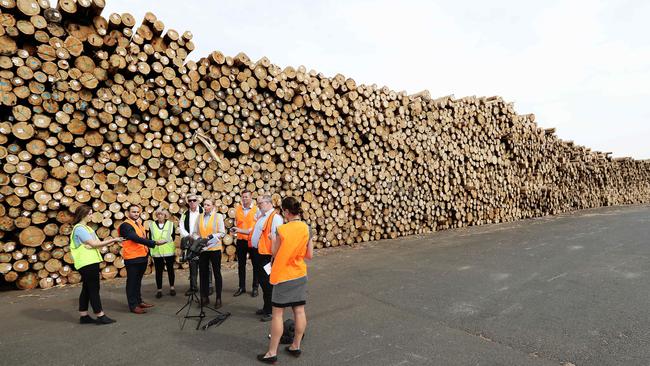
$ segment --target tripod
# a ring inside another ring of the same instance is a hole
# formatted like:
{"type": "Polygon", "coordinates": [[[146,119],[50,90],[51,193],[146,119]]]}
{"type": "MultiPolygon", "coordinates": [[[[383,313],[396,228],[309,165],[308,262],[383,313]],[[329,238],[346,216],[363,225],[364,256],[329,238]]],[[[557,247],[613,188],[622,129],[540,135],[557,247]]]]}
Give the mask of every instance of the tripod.
{"type": "Polygon", "coordinates": [[[176,314],[177,315],[187,307],[181,327],[181,331],[183,329],[187,319],[198,319],[196,330],[200,328],[203,330],[207,330],[207,328],[213,325],[217,326],[224,322],[231,314],[229,312],[223,313],[212,307],[208,305],[204,305],[198,296],[196,291],[192,291],[187,297],[187,303],[177,311],[176,314]],[[201,328],[201,324],[206,315],[204,308],[211,310],[217,314],[217,316],[209,321],[201,328]],[[196,301],[199,305],[199,315],[189,315],[194,301],[196,301]]]}

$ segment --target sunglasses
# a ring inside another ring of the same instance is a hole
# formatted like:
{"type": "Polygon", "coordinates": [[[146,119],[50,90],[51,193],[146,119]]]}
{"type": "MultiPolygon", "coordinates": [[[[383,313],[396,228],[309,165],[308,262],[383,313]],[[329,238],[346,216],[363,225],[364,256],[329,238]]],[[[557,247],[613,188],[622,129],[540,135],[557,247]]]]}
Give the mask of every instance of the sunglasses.
{"type": "Polygon", "coordinates": [[[192,200],[189,200],[189,202],[195,202],[198,200],[194,199],[190,199],[192,200]]]}

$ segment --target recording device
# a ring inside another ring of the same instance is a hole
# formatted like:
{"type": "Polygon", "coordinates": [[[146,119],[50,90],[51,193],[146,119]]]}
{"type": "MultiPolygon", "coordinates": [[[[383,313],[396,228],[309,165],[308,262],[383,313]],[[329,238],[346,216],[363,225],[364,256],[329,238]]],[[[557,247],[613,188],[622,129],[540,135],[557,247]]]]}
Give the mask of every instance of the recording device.
{"type": "Polygon", "coordinates": [[[184,237],[181,241],[181,256],[180,261],[183,262],[190,261],[196,259],[200,254],[203,247],[207,246],[208,241],[212,238],[212,235],[206,239],[207,238],[194,238],[190,236],[184,237]]]}

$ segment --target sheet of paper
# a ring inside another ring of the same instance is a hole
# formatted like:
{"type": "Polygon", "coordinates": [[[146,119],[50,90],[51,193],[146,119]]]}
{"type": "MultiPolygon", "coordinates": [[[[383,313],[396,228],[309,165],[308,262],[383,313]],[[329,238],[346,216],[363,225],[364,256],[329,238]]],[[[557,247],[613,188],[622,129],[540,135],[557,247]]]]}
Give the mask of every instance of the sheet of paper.
{"type": "Polygon", "coordinates": [[[263,268],[266,272],[269,276],[270,275],[272,266],[270,262],[266,264],[263,268]]]}

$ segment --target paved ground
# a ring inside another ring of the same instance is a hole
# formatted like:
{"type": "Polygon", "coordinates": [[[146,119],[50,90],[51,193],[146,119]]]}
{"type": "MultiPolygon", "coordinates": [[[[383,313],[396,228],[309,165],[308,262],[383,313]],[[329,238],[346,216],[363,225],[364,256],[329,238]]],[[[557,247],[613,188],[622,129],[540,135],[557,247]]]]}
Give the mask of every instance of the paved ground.
{"type": "MultiPolygon", "coordinates": [[[[650,206],[628,206],[585,211],[568,215],[443,232],[430,235],[367,244],[361,247],[320,251],[310,266],[308,315],[309,324],[302,357],[297,360],[281,354],[280,363],[291,365],[560,365],[567,361],[577,365],[650,365],[650,244],[650,206]]],[[[103,283],[102,296],[107,312],[119,322],[110,326],[78,325],[75,306],[79,288],[71,287],[41,291],[0,293],[0,365],[136,365],[201,365],[205,364],[252,365],[256,354],[265,349],[268,323],[260,323],[253,314],[262,299],[246,296],[232,298],[237,274],[231,270],[225,272],[224,309],[234,313],[221,327],[195,332],[190,322],[182,332],[175,312],[183,303],[184,297],[162,297],[150,313],[138,316],[127,312],[122,280],[103,283]]],[[[146,278],[144,288],[146,299],[153,301],[153,277],[146,278]]],[[[185,274],[179,276],[179,290],[185,290],[185,274]]]]}

